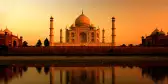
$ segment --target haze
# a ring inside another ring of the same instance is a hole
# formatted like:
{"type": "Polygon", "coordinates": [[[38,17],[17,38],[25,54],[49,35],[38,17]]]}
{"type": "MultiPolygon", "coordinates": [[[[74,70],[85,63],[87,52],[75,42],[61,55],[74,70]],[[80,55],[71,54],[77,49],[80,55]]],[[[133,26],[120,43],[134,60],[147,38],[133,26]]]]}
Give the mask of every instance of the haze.
{"type": "MultiPolygon", "coordinates": [[[[15,34],[22,35],[24,40],[26,40],[29,44],[30,45],[35,45],[38,39],[40,39],[44,42],[44,39],[49,37],[49,20],[50,16],[54,16],[54,22],[55,42],[59,42],[59,31],[62,27],[63,31],[63,35],[64,35],[65,27],[70,25],[74,23],[75,19],[81,14],[82,8],[83,10],[85,15],[89,17],[92,23],[97,27],[99,26],[102,31],[103,27],[105,30],[105,41],[107,42],[111,42],[111,17],[114,16],[116,17],[116,43],[117,45],[126,44],[140,44],[141,42],[141,36],[150,35],[153,30],[157,27],[159,28],[157,29],[161,29],[166,32],[164,33],[168,32],[168,1],[166,0],[0,0],[0,28],[5,29],[7,25],[9,31],[10,30],[15,34]]],[[[65,39],[65,36],[62,38],[65,39]]]]}

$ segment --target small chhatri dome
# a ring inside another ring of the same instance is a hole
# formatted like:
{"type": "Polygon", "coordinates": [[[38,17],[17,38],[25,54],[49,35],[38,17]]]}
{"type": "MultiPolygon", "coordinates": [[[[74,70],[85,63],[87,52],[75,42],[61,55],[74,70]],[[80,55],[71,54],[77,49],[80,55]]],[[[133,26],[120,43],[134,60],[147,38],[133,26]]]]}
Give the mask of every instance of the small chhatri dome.
{"type": "Polygon", "coordinates": [[[51,15],[50,19],[54,19],[51,15]]]}
{"type": "Polygon", "coordinates": [[[90,27],[94,28],[95,27],[94,24],[91,24],[90,27]]]}
{"type": "Polygon", "coordinates": [[[70,26],[74,28],[75,26],[75,24],[73,24],[70,26]]]}
{"type": "Polygon", "coordinates": [[[89,26],[90,24],[90,19],[86,16],[83,14],[83,10],[82,13],[75,21],[75,25],[78,26],[89,26]]]}
{"type": "Polygon", "coordinates": [[[3,31],[6,32],[9,34],[11,34],[13,33],[9,30],[8,30],[7,26],[6,29],[3,31]]]}
{"type": "Polygon", "coordinates": [[[2,30],[1,28],[0,33],[1,34],[5,34],[2,30]]]}
{"type": "Polygon", "coordinates": [[[155,35],[160,32],[159,31],[159,30],[156,28],[151,34],[151,35],[155,35]]]}
{"type": "Polygon", "coordinates": [[[165,35],[165,34],[164,30],[163,32],[161,28],[160,34],[165,35]]]}
{"type": "Polygon", "coordinates": [[[115,19],[114,15],[112,18],[113,19],[115,19]]]}
{"type": "Polygon", "coordinates": [[[103,30],[104,31],[105,31],[104,27],[103,30]]]}

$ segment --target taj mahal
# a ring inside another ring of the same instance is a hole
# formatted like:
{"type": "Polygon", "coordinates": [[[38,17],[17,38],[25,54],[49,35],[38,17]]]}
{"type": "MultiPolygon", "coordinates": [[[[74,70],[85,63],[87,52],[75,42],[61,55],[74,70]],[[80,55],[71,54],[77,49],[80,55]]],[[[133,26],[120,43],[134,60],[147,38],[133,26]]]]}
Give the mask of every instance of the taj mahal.
{"type": "Polygon", "coordinates": [[[51,15],[50,20],[50,36],[49,34],[50,42],[50,46],[115,46],[115,17],[112,17],[112,36],[111,34],[112,39],[111,43],[106,43],[105,40],[105,31],[106,30],[102,29],[102,39],[100,42],[100,28],[98,27],[96,27],[92,24],[91,24],[90,20],[83,12],[82,10],[81,16],[80,14],[76,19],[74,24],[73,24],[69,27],[65,29],[65,42],[63,42],[63,36],[62,29],[60,29],[60,42],[58,43],[57,44],[54,40],[54,26],[53,28],[54,23],[54,19],[51,15]]]}

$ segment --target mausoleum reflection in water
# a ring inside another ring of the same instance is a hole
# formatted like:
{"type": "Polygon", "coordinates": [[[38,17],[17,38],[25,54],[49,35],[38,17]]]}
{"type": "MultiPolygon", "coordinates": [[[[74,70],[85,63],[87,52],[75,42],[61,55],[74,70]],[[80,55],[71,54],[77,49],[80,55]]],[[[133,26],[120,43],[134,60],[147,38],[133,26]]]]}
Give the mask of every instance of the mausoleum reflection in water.
{"type": "MultiPolygon", "coordinates": [[[[27,84],[25,80],[21,81],[22,79],[23,78],[24,78],[30,81],[31,77],[33,76],[35,82],[36,80],[43,82],[42,84],[123,84],[127,83],[132,84],[156,84],[166,84],[168,83],[167,79],[168,75],[168,67],[161,66],[159,67],[153,67],[155,66],[149,67],[125,67],[121,66],[109,67],[43,67],[37,66],[33,67],[19,66],[0,66],[0,84],[25,84],[23,83],[27,84]],[[47,78],[40,78],[40,75],[42,75],[46,77],[47,78]],[[14,79],[18,78],[21,80],[16,80],[14,79]],[[38,73],[39,74],[34,74],[34,73],[38,73]]],[[[36,84],[37,82],[32,83],[32,84],[36,84]]]]}

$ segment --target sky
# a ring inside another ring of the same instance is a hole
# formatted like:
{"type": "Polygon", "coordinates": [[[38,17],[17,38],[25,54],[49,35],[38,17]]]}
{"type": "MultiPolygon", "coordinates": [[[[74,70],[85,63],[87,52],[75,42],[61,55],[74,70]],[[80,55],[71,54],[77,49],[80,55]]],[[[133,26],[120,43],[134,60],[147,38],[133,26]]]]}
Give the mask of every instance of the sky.
{"type": "Polygon", "coordinates": [[[63,31],[63,39],[65,39],[65,34],[64,34],[66,26],[69,26],[74,23],[76,18],[81,14],[82,10],[83,10],[85,15],[90,18],[91,23],[95,25],[97,28],[99,25],[100,30],[105,29],[105,42],[111,42],[111,17],[115,16],[116,20],[116,45],[127,44],[140,44],[141,42],[141,36],[146,36],[150,35],[153,30],[157,27],[160,31],[162,29],[167,35],[168,29],[168,0],[0,0],[0,27],[1,29],[5,29],[6,27],[16,35],[18,34],[18,36],[23,36],[23,40],[28,42],[29,45],[35,45],[38,39],[39,39],[43,42],[45,38],[49,38],[49,20],[50,16],[54,17],[54,35],[55,42],[59,42],[60,30],[62,27],[63,31]]]}

